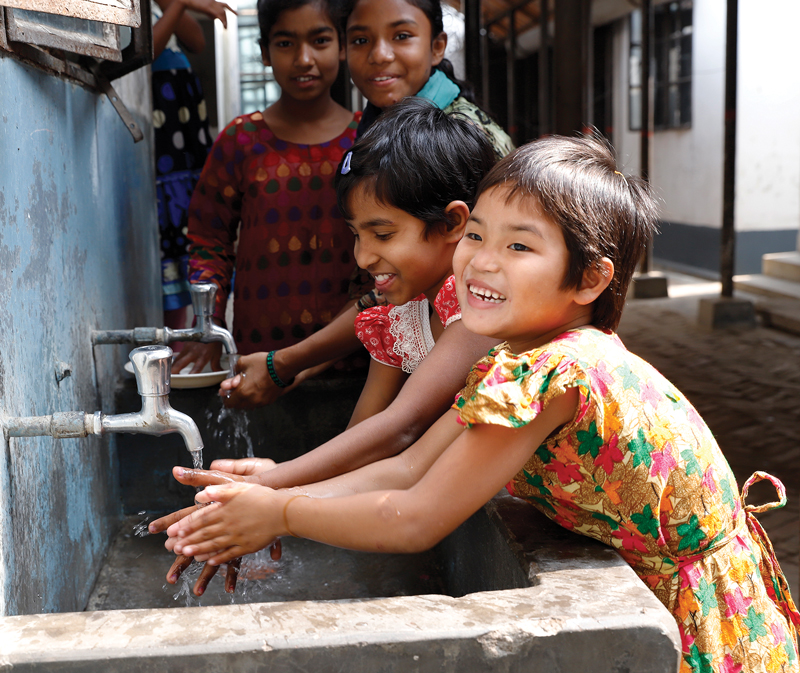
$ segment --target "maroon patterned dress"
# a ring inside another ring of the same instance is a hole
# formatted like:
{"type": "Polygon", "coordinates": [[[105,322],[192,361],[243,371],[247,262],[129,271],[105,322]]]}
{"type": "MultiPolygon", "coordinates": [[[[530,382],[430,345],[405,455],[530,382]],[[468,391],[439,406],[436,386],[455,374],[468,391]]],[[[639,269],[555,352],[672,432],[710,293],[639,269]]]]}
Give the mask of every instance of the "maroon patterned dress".
{"type": "Polygon", "coordinates": [[[273,350],[296,343],[327,324],[353,294],[359,297],[364,287],[349,287],[356,266],[353,256],[353,238],[337,207],[333,181],[340,159],[353,144],[360,112],[340,136],[320,145],[302,145],[280,140],[272,132],[259,112],[237,117],[220,133],[210,153],[189,206],[190,274],[191,282],[214,282],[218,287],[215,316],[224,321],[225,307],[235,273],[234,293],[235,299],[233,334],[241,354],[273,350]]]}

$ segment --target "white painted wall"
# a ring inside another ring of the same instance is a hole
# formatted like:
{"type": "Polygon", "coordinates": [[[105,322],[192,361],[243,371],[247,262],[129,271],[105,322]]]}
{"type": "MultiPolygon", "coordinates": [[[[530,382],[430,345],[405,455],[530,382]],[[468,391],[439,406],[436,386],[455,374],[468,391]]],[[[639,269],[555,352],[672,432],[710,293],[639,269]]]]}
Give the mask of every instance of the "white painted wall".
{"type": "MultiPolygon", "coordinates": [[[[661,216],[665,220],[687,224],[720,227],[722,208],[722,180],[724,91],[725,5],[717,0],[696,0],[694,5],[693,64],[693,118],[691,129],[654,132],[651,148],[651,181],[662,202],[661,216]]],[[[615,87],[614,113],[615,123],[614,143],[625,172],[637,173],[639,169],[639,133],[629,131],[628,102],[628,18],[619,22],[614,44],[619,86],[615,87]]]]}
{"type": "Polygon", "coordinates": [[[737,120],[737,176],[736,229],[743,230],[797,229],[800,225],[800,84],[800,41],[797,36],[797,27],[800,20],[800,4],[793,0],[774,0],[768,3],[757,0],[739,0],[739,44],[737,120]]]}

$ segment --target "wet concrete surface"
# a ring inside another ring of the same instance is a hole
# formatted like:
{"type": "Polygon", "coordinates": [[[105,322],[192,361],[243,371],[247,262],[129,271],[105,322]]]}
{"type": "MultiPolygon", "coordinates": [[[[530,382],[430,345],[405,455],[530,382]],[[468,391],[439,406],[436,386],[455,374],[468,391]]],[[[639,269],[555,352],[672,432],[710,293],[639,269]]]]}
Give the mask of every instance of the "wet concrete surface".
{"type": "MultiPolygon", "coordinates": [[[[771,539],[796,602],[800,591],[800,414],[800,337],[768,328],[707,330],[697,324],[699,298],[719,296],[720,284],[670,273],[670,298],[629,300],[618,332],[628,348],[650,362],[679,388],[693,404],[712,430],[736,477],[740,489],[748,477],[757,470],[765,471],[780,479],[787,488],[788,506],[757,516],[771,539]]],[[[751,488],[748,505],[775,500],[774,488],[762,483],[751,488]]],[[[737,297],[748,298],[745,294],[737,293],[737,297]]]]}
{"type": "Polygon", "coordinates": [[[272,561],[267,550],[244,557],[235,593],[231,595],[224,592],[222,571],[217,573],[203,597],[195,597],[191,590],[201,569],[201,564],[194,563],[174,586],[164,580],[175,555],[164,548],[165,535],[136,536],[133,529],[142,519],[133,515],[124,520],[91,595],[86,610],[186,607],[289,601],[392,597],[436,593],[445,593],[437,554],[433,551],[412,555],[373,554],[339,549],[298,538],[283,538],[283,555],[280,561],[272,561]]]}

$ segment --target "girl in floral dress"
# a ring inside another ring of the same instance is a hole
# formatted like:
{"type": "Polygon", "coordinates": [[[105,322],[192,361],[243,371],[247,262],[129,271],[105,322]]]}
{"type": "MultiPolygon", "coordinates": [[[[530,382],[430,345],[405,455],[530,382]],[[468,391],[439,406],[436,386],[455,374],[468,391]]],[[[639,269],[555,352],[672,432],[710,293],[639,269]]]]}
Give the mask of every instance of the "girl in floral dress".
{"type": "Polygon", "coordinates": [[[770,544],[753,514],[786,503],[781,482],[761,472],[749,479],[740,495],[731,471],[710,431],[685,397],[650,365],[628,351],[615,334],[630,278],[656,224],[655,202],[644,183],[617,172],[611,150],[597,139],[548,137],[522,148],[499,163],[487,176],[453,261],[463,323],[472,331],[506,340],[475,365],[453,408],[404,454],[300,491],[275,491],[249,483],[209,487],[197,499],[214,503],[171,527],[175,550],[217,563],[264,546],[278,536],[290,534],[350,548],[375,551],[414,552],[434,545],[494,495],[502,484],[561,525],[614,547],[674,616],[682,639],[681,672],[798,672],[797,631],[800,618],[770,544]],[[744,504],[749,485],[761,478],[775,483],[780,502],[758,508],[744,504]]]}

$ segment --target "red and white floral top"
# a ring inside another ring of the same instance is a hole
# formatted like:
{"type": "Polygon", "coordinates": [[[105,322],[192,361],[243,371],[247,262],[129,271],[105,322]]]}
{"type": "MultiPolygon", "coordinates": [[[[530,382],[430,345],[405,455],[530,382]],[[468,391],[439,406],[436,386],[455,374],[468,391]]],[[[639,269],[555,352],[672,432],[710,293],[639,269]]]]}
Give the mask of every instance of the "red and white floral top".
{"type": "MultiPolygon", "coordinates": [[[[403,305],[397,306],[391,304],[372,307],[359,313],[355,321],[355,330],[358,337],[365,346],[373,359],[383,364],[401,369],[405,372],[412,373],[435,345],[430,326],[430,304],[423,294],[416,298],[403,305]]],[[[461,310],[456,296],[454,276],[451,275],[445,282],[434,301],[434,308],[445,329],[454,322],[461,319],[461,310]]]]}

